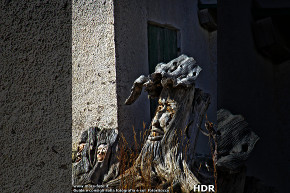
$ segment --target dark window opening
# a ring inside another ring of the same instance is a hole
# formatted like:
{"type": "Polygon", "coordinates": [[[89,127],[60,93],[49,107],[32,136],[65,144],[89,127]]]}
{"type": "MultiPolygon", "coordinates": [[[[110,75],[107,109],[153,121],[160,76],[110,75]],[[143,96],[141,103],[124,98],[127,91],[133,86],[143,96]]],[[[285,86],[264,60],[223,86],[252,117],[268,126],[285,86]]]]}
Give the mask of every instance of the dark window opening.
{"type": "MultiPolygon", "coordinates": [[[[180,49],[178,45],[179,41],[179,31],[175,28],[170,26],[160,25],[152,22],[148,22],[148,46],[149,72],[150,74],[154,72],[157,64],[162,62],[166,63],[177,57],[180,52],[180,49]]],[[[150,99],[150,110],[151,120],[154,116],[155,112],[158,105],[158,99],[150,99]]]]}

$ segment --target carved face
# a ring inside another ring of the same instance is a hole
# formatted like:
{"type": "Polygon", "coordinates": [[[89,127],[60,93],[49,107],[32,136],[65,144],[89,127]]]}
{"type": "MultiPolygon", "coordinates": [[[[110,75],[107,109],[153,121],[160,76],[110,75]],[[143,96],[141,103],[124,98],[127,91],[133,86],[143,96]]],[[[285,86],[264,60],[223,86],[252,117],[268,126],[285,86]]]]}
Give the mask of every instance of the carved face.
{"type": "Polygon", "coordinates": [[[158,102],[159,104],[154,118],[153,118],[150,136],[149,135],[149,140],[154,141],[158,141],[162,139],[164,134],[167,132],[168,128],[168,127],[172,121],[172,119],[176,112],[177,106],[177,105],[176,101],[169,99],[162,99],[160,98],[158,102]]]}
{"type": "Polygon", "coordinates": [[[79,144],[78,148],[78,152],[82,152],[86,144],[84,143],[80,143],[82,144],[79,144]]]}
{"type": "Polygon", "coordinates": [[[81,155],[83,150],[85,146],[85,143],[80,143],[78,147],[78,151],[76,156],[77,158],[76,157],[76,162],[78,162],[82,159],[82,155],[81,155]]]}
{"type": "Polygon", "coordinates": [[[97,158],[98,162],[103,162],[106,156],[107,151],[108,149],[108,145],[102,144],[98,146],[97,154],[97,158]]]}

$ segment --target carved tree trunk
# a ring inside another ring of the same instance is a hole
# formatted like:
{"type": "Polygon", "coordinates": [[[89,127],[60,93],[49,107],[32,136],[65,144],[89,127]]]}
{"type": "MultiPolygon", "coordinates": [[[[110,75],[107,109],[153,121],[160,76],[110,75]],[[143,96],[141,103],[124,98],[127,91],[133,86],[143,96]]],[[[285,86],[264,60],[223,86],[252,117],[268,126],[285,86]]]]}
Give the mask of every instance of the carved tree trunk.
{"type": "Polygon", "coordinates": [[[169,189],[173,192],[193,192],[195,184],[217,184],[217,191],[223,193],[242,193],[245,185],[246,173],[244,163],[253,149],[255,144],[259,138],[250,130],[242,115],[232,115],[229,111],[222,109],[218,111],[218,126],[216,130],[210,122],[206,122],[207,133],[200,128],[202,121],[210,102],[210,96],[196,87],[194,82],[201,70],[193,58],[183,55],[166,64],[162,63],[158,64],[154,73],[146,77],[142,75],[134,82],[129,98],[124,102],[129,105],[135,102],[140,95],[144,86],[150,98],[158,98],[159,105],[150,126],[150,132],[133,166],[118,176],[122,163],[120,159],[120,150],[117,146],[118,139],[116,130],[102,130],[91,128],[81,143],[81,155],[74,165],[73,178],[75,184],[106,184],[109,188],[136,189],[147,189],[152,188],[169,189]],[[199,131],[210,137],[210,142],[214,142],[213,151],[213,157],[195,155],[195,148],[199,131]],[[216,180],[216,171],[219,176],[216,180]]]}
{"type": "Polygon", "coordinates": [[[134,83],[130,97],[127,99],[126,104],[132,104],[140,94],[142,90],[142,86],[145,86],[148,93],[151,98],[155,97],[159,97],[158,101],[159,105],[155,115],[150,126],[150,133],[133,167],[129,169],[125,175],[106,184],[112,187],[118,187],[124,182],[135,181],[135,187],[144,187],[149,183],[151,187],[160,188],[169,188],[171,185],[173,189],[189,192],[193,190],[193,186],[201,183],[191,171],[194,160],[193,155],[199,128],[206,110],[209,104],[210,98],[208,94],[204,94],[201,90],[195,88],[194,81],[201,69],[195,63],[195,59],[183,55],[167,64],[159,64],[156,68],[155,73],[148,77],[141,76],[134,83]]]}

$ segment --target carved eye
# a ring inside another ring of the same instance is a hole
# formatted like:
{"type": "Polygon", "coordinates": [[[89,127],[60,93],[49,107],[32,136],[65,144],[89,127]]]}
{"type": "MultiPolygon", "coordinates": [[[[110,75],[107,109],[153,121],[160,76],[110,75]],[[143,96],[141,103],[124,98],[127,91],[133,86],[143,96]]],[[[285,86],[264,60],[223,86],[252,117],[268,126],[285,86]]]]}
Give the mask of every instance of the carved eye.
{"type": "Polygon", "coordinates": [[[85,146],[85,143],[81,144],[78,146],[78,152],[82,152],[85,146]]]}
{"type": "Polygon", "coordinates": [[[159,105],[157,110],[159,111],[163,109],[163,105],[159,105]]]}
{"type": "Polygon", "coordinates": [[[167,106],[167,111],[171,113],[171,114],[175,114],[175,113],[174,109],[170,106],[167,106]]]}

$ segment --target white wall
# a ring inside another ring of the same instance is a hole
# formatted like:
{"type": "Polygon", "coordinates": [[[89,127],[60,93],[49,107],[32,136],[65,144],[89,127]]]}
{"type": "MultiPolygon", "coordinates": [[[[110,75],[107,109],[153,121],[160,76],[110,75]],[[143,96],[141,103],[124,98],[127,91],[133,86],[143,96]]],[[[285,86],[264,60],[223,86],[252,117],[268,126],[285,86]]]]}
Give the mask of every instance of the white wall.
{"type": "Polygon", "coordinates": [[[72,121],[73,149],[75,149],[80,136],[82,132],[90,127],[95,126],[113,128],[117,127],[117,107],[116,84],[115,54],[114,31],[113,0],[89,0],[87,1],[73,1],[72,14],[72,100],[72,121]]]}

